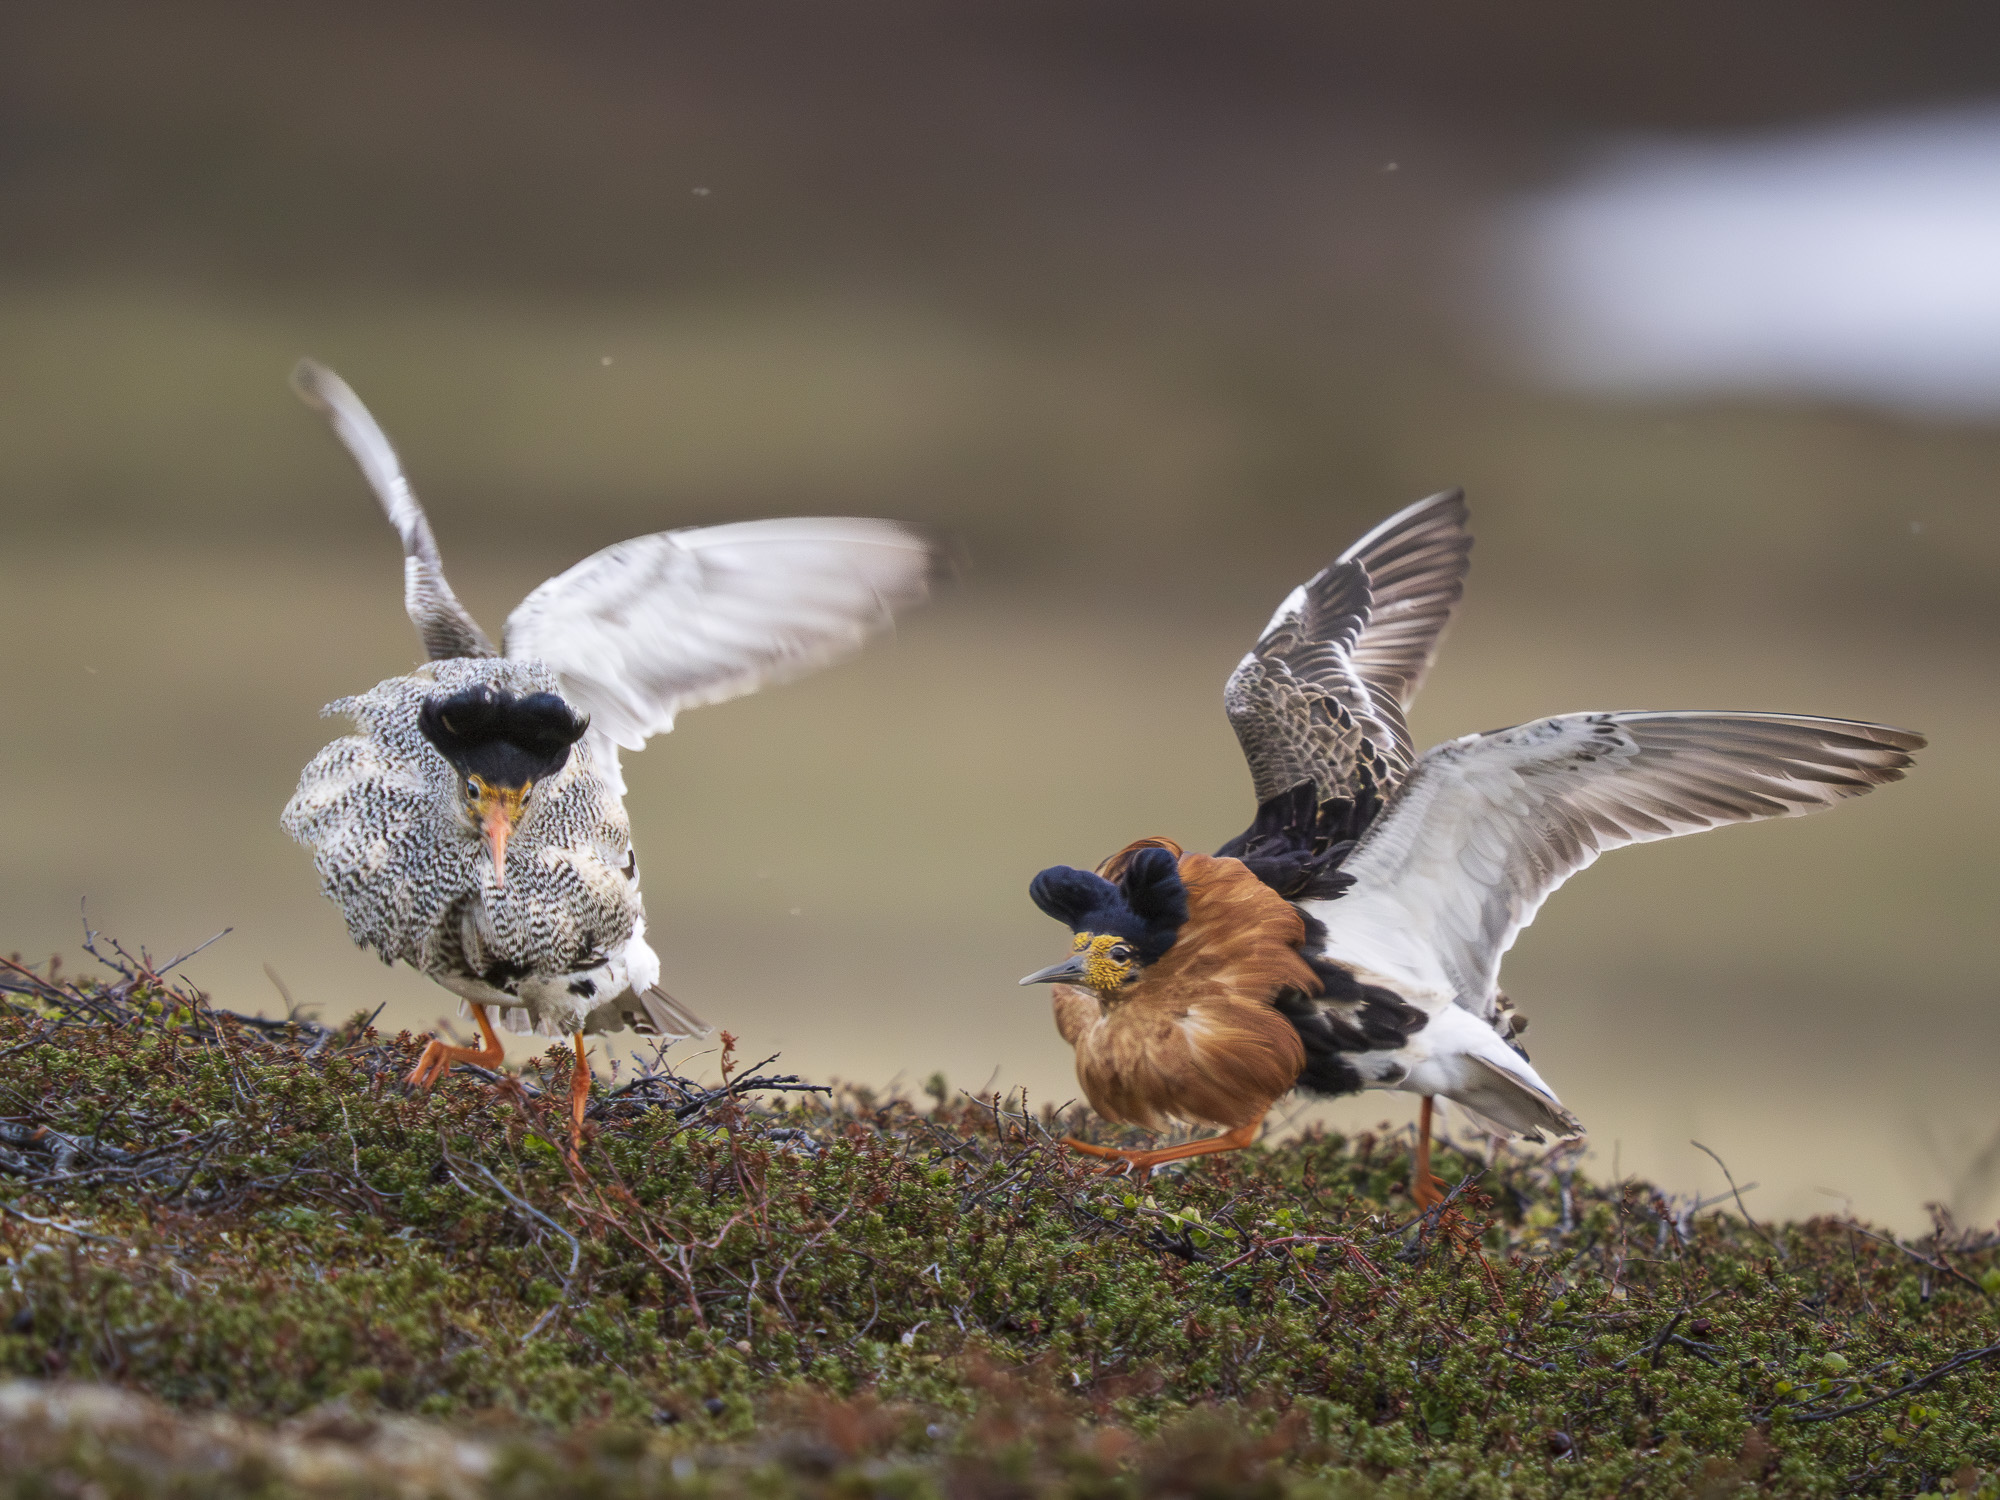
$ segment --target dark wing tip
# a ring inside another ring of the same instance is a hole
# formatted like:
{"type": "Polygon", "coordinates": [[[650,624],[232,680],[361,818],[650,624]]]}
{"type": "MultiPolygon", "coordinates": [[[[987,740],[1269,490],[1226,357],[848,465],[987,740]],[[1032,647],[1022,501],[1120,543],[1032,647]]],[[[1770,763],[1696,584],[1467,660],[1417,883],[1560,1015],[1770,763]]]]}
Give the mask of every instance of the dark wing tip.
{"type": "Polygon", "coordinates": [[[1356,560],[1363,562],[1378,585],[1410,561],[1413,554],[1421,554],[1433,568],[1448,555],[1457,557],[1461,571],[1474,542],[1469,529],[1470,513],[1463,488],[1452,487],[1410,504],[1377,524],[1341,554],[1341,561],[1356,560]]]}
{"type": "Polygon", "coordinates": [[[929,563],[924,582],[927,589],[936,590],[961,584],[973,565],[970,544],[963,534],[899,520],[898,524],[928,548],[929,563]]]}
{"type": "MultiPolygon", "coordinates": [[[[895,534],[903,543],[914,544],[923,551],[925,564],[924,573],[911,580],[918,591],[896,602],[901,603],[918,602],[926,592],[961,582],[972,565],[969,543],[962,534],[920,522],[899,518],[857,518],[895,534]]],[[[886,538],[873,538],[878,544],[887,544],[886,538]]],[[[680,536],[681,532],[662,533],[670,537],[680,536]]]]}
{"type": "Polygon", "coordinates": [[[1463,486],[1450,486],[1413,503],[1391,519],[1390,525],[1401,519],[1405,526],[1421,521],[1426,525],[1451,525],[1462,527],[1469,525],[1470,512],[1463,486]]]}
{"type": "Polygon", "coordinates": [[[339,376],[328,367],[309,357],[301,357],[290,373],[290,384],[302,402],[315,411],[326,413],[332,409],[336,395],[344,385],[339,376]]]}
{"type": "Polygon", "coordinates": [[[1833,721],[1838,727],[1836,732],[1853,756],[1852,766],[1872,784],[1901,780],[1915,764],[1915,752],[1926,748],[1928,741],[1924,735],[1892,726],[1850,721],[1833,721]]]}
{"type": "Polygon", "coordinates": [[[1815,749],[1835,757],[1851,757],[1858,769],[1900,770],[1914,764],[1914,754],[1929,744],[1924,734],[1886,724],[1829,717],[1744,710],[1715,711],[1648,711],[1611,716],[1649,735],[1724,736],[1780,755],[1815,749]]]}
{"type": "Polygon", "coordinates": [[[1870,732],[1868,736],[1873,742],[1889,746],[1907,755],[1913,755],[1917,751],[1927,748],[1929,743],[1927,736],[1921,733],[1892,726],[1875,724],[1868,724],[1863,727],[1870,732]]]}

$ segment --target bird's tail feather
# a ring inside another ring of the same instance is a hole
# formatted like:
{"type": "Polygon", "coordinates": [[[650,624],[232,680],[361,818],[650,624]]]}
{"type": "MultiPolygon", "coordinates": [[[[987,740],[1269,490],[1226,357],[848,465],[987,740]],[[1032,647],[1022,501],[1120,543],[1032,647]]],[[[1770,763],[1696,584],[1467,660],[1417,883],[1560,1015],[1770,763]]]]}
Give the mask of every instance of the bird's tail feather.
{"type": "MultiPolygon", "coordinates": [[[[683,1004],[656,985],[637,995],[597,1009],[586,1018],[582,1030],[589,1035],[630,1029],[641,1035],[661,1037],[667,1040],[697,1039],[707,1035],[715,1029],[683,1004]]],[[[498,1028],[515,1034],[562,1038],[572,1035],[570,1028],[551,1019],[536,1020],[528,1009],[518,1006],[502,1006],[488,1002],[488,1008],[498,1028]]],[[[461,1002],[460,1015],[470,1015],[470,1002],[461,1002]]]]}
{"type": "Polygon", "coordinates": [[[699,1038],[708,1035],[714,1028],[685,1005],[655,984],[637,996],[644,1013],[643,1018],[634,1016],[634,1029],[643,1035],[656,1035],[672,1039],[699,1038]]]}
{"type": "Polygon", "coordinates": [[[1449,1097],[1478,1124],[1501,1136],[1523,1136],[1539,1141],[1545,1132],[1562,1139],[1583,1134],[1582,1123],[1553,1097],[1522,1078],[1482,1057],[1472,1056],[1465,1059],[1471,1066],[1472,1082],[1449,1097]]]}
{"type": "MultiPolygon", "coordinates": [[[[497,1029],[517,1035],[531,1035],[558,1036],[566,1034],[559,1030],[537,1025],[527,1009],[517,1006],[505,1006],[483,1001],[497,1029]]],[[[460,1016],[471,1015],[471,1002],[462,1000],[459,1011],[460,1016]]]]}

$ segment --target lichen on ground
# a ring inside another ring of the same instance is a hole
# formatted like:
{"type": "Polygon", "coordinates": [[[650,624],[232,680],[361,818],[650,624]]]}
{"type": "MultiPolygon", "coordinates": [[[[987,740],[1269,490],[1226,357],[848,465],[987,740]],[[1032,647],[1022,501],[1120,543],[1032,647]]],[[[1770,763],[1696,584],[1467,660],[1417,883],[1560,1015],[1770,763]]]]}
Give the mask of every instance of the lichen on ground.
{"type": "Polygon", "coordinates": [[[1047,1114],[934,1086],[928,1103],[814,1090],[761,1064],[704,1087],[659,1059],[598,1086],[582,1161],[566,1160],[562,1087],[460,1070],[428,1095],[403,1086],[418,1039],[232,1014],[120,952],[104,982],[12,965],[0,971],[0,1375],[30,1382],[0,1388],[0,1495],[450,1495],[1489,1496],[2000,1493],[2000,1238],[1939,1226],[1914,1244],[1844,1219],[1772,1227],[1672,1199],[1641,1183],[1591,1184],[1562,1151],[1440,1161],[1461,1192],[1429,1221],[1409,1208],[1407,1139],[1324,1135],[1188,1164],[1138,1187],[1061,1148],[1047,1114]]]}

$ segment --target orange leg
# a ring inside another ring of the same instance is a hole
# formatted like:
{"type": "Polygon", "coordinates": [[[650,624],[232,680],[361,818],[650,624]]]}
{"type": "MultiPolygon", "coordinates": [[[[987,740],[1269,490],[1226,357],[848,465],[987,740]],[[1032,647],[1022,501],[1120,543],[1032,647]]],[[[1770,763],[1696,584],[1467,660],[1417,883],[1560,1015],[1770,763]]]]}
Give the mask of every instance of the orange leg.
{"type": "Polygon", "coordinates": [[[592,1078],[585,1056],[585,1041],[582,1032],[574,1036],[575,1060],[571,1083],[572,1151],[580,1150],[584,1119],[588,1104],[592,1078]]]}
{"type": "Polygon", "coordinates": [[[1420,1109],[1419,1132],[1411,1189],[1412,1196],[1420,1210],[1427,1212],[1445,1202],[1447,1192],[1446,1185],[1431,1173],[1431,1137],[1433,1110],[1433,1098],[1427,1095],[1422,1098],[1420,1109]]]}
{"type": "Polygon", "coordinates": [[[1104,1146],[1080,1140],[1074,1137],[1064,1137],[1061,1143],[1074,1150],[1092,1156],[1129,1163],[1136,1157],[1145,1153],[1104,1146]]]}
{"type": "Polygon", "coordinates": [[[504,1058],[504,1051],[490,1020],[485,1006],[475,1003],[471,1007],[484,1041],[483,1048],[454,1047],[434,1037],[428,1045],[410,1076],[407,1081],[418,1088],[428,1088],[442,1078],[454,1062],[465,1061],[489,1069],[497,1068],[504,1058]]]}
{"type": "Polygon", "coordinates": [[[1220,1135],[1157,1150],[1143,1151],[1106,1147],[1066,1137],[1062,1143],[1086,1154],[1128,1163],[1142,1181],[1155,1167],[1177,1160],[1246,1148],[1254,1142],[1257,1124],[1253,1122],[1220,1135]]]}

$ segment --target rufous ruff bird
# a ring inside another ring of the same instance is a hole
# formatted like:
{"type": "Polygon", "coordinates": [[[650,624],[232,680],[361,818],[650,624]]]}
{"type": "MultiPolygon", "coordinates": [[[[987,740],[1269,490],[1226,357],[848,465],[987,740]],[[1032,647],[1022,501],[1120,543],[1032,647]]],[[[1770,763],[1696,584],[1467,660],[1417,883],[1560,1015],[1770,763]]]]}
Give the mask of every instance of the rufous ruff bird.
{"type": "Polygon", "coordinates": [[[493,1069],[503,1058],[491,1011],[508,1030],[574,1038],[573,1142],[579,1142],[590,1082],[584,1037],[628,1028],[666,1038],[703,1034],[709,1028],[659,988],[660,960],[649,944],[618,756],[669,730],[681,710],[727,700],[814,670],[850,652],[927,593],[935,554],[925,539],[889,521],[841,518],[770,520],[664,532],[613,544],[539,586],[508,617],[502,650],[494,647],[446,583],[432,530],[386,438],[354,393],[332,372],[308,360],[293,376],[302,399],[325,414],[361,468],[404,543],[406,605],[431,661],[325,710],[353,718],[359,732],[329,744],[307,766],[282,818],[285,830],[312,850],[324,892],[341,908],[356,945],[372,946],[386,964],[404,960],[462,998],[481,1030],[480,1048],[429,1043],[409,1081],[426,1088],[460,1060],[493,1069]]]}
{"type": "Polygon", "coordinates": [[[1389,1088],[1423,1097],[1412,1196],[1427,1209],[1443,1199],[1429,1168],[1432,1099],[1445,1096],[1499,1135],[1582,1132],[1515,1040],[1523,1026],[1497,984],[1500,959],[1552,891],[1607,850],[1733,823],[1804,814],[1901,778],[1924,738],[1891,726],[1782,714],[1695,711],[1574,713],[1459,739],[1413,757],[1404,717],[1461,595],[1470,546],[1462,497],[1453,491],[1399,512],[1288,597],[1229,680],[1224,702],[1252,772],[1259,808],[1252,826],[1213,857],[1183,853],[1167,839],[1140,840],[1091,873],[1059,865],[1035,877],[1032,899],[1075,933],[1072,957],[1021,981],[1054,983],[1057,1027],[1074,1048],[1084,1096],[1103,1117],[1155,1129],[1171,1121],[1218,1126],[1224,1134],[1148,1153],[1071,1143],[1140,1167],[1246,1145],[1269,1106],[1293,1087],[1322,1097],[1389,1088]]]}

